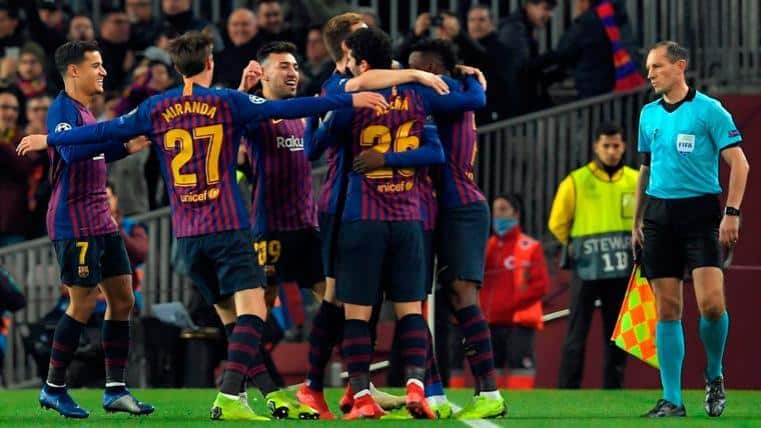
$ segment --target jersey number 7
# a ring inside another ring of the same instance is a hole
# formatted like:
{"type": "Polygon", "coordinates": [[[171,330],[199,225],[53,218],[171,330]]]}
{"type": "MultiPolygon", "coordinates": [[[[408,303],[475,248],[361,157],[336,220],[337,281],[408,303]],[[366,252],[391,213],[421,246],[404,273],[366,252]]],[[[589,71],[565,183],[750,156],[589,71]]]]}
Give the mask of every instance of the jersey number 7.
{"type": "Polygon", "coordinates": [[[198,177],[196,173],[185,173],[181,172],[182,167],[192,159],[194,150],[194,140],[208,139],[207,152],[205,159],[206,180],[207,184],[213,184],[220,181],[219,162],[223,137],[223,128],[222,124],[192,128],[192,134],[186,129],[171,129],[164,135],[164,147],[168,150],[174,150],[179,144],[179,153],[171,160],[171,168],[175,186],[188,187],[196,186],[198,182],[198,177]]]}

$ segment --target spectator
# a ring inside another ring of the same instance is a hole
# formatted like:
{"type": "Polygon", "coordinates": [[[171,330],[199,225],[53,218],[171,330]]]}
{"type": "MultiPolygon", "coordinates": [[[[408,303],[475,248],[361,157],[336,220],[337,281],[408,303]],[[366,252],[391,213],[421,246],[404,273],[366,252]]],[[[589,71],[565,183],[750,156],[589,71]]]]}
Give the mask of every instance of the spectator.
{"type": "Polygon", "coordinates": [[[320,93],[322,83],[328,79],[335,69],[335,65],[328,52],[323,39],[320,26],[312,26],[307,33],[306,50],[306,61],[302,62],[301,70],[300,95],[314,95],[320,93]]]}
{"type": "Polygon", "coordinates": [[[66,42],[66,27],[64,9],[61,1],[57,0],[45,0],[40,2],[39,7],[35,8],[35,1],[23,1],[26,18],[26,25],[30,38],[42,46],[45,51],[46,55],[52,57],[56,48],[66,42]]]}
{"type": "Polygon", "coordinates": [[[22,47],[19,59],[17,72],[10,78],[19,89],[25,98],[29,98],[45,94],[52,95],[58,91],[52,85],[48,85],[47,78],[45,71],[45,52],[37,43],[29,41],[22,47]]]}
{"type": "Polygon", "coordinates": [[[67,41],[91,41],[95,40],[95,33],[92,21],[87,15],[76,15],[70,20],[67,35],[67,41]]]}
{"type": "Polygon", "coordinates": [[[0,202],[0,247],[21,242],[25,239],[27,220],[29,214],[28,205],[29,177],[34,165],[34,160],[17,156],[15,150],[23,135],[18,123],[20,106],[18,96],[13,92],[4,88],[0,93],[0,202]]]}
{"type": "Polygon", "coordinates": [[[129,48],[130,29],[128,17],[124,12],[113,10],[105,14],[102,19],[100,25],[100,36],[98,39],[99,48],[103,61],[103,65],[108,73],[104,81],[104,90],[107,91],[119,90],[123,87],[128,73],[135,64],[135,57],[133,52],[129,48]]]}
{"type": "Polygon", "coordinates": [[[552,103],[547,91],[547,85],[539,74],[540,70],[534,70],[531,66],[532,62],[539,57],[539,47],[536,35],[537,30],[543,29],[552,17],[553,11],[557,4],[557,0],[523,0],[522,6],[499,23],[499,38],[507,50],[506,56],[501,59],[506,72],[505,77],[506,91],[511,101],[508,105],[508,117],[529,113],[550,107],[552,103]]]}
{"type": "Polygon", "coordinates": [[[214,82],[223,86],[233,88],[237,87],[240,79],[241,71],[248,65],[249,61],[256,58],[256,53],[262,45],[262,37],[258,35],[258,31],[256,17],[253,12],[245,8],[240,8],[233,11],[228,18],[227,25],[227,34],[230,41],[220,53],[215,56],[215,65],[214,82]]]}
{"type": "Polygon", "coordinates": [[[263,43],[275,41],[288,41],[293,43],[298,46],[300,51],[303,52],[304,43],[305,37],[302,32],[296,31],[292,28],[286,28],[284,24],[284,17],[281,4],[279,0],[258,0],[256,9],[257,23],[258,27],[263,43]]]}
{"type": "Polygon", "coordinates": [[[549,289],[549,275],[541,243],[522,232],[520,225],[521,215],[521,201],[514,194],[496,197],[492,206],[494,235],[487,241],[484,280],[480,295],[480,301],[491,330],[499,387],[511,389],[533,389],[535,374],[534,336],[536,331],[543,328],[543,312],[541,300],[549,289]],[[510,371],[506,376],[503,371],[505,367],[510,371]]]}
{"type": "Polygon", "coordinates": [[[361,7],[353,10],[355,13],[359,13],[362,17],[363,22],[370,28],[381,28],[381,21],[375,9],[371,7],[361,7]]]}
{"type": "Polygon", "coordinates": [[[141,102],[150,97],[166,90],[174,84],[171,69],[171,64],[160,60],[143,60],[144,63],[136,68],[133,73],[133,79],[135,83],[125,90],[124,95],[118,99],[113,108],[113,117],[120,116],[129,112],[138,106],[141,102]]]}
{"type": "Polygon", "coordinates": [[[19,49],[24,44],[25,39],[19,30],[18,8],[9,5],[7,1],[2,1],[0,4],[0,54],[6,57],[11,56],[18,57],[18,52],[14,55],[11,54],[13,48],[19,49]]]}
{"type": "MultiPolygon", "coordinates": [[[[607,32],[619,34],[616,44],[618,54],[627,60],[618,66],[624,76],[629,77],[639,74],[640,64],[639,58],[632,57],[637,51],[633,41],[629,20],[625,6],[619,1],[612,2],[608,0],[576,0],[576,8],[577,16],[562,36],[555,51],[544,55],[541,62],[545,65],[555,65],[566,70],[572,70],[577,94],[579,99],[612,92],[616,86],[616,68],[614,64],[613,44],[607,32]],[[602,18],[600,14],[608,11],[612,19],[602,18]]],[[[641,83],[645,83],[640,74],[641,83]]]]}
{"type": "Polygon", "coordinates": [[[478,43],[489,53],[484,63],[480,65],[487,81],[491,83],[487,92],[487,107],[476,112],[476,119],[479,124],[488,123],[507,118],[509,105],[514,103],[506,90],[507,84],[507,69],[504,65],[504,59],[508,57],[507,48],[502,44],[497,35],[490,7],[482,4],[476,4],[469,9],[467,17],[467,28],[469,37],[478,43]]]}
{"type": "Polygon", "coordinates": [[[160,22],[153,17],[152,0],[126,0],[125,5],[125,10],[130,21],[130,31],[129,48],[135,52],[141,52],[153,45],[159,35],[161,28],[160,22]]]}
{"type": "Polygon", "coordinates": [[[603,338],[604,347],[603,388],[622,388],[627,354],[610,340],[627,287],[628,278],[632,268],[630,240],[634,210],[634,196],[638,172],[622,164],[625,146],[622,127],[608,122],[597,131],[593,147],[595,156],[593,161],[569,174],[560,184],[553,202],[549,220],[549,229],[561,244],[568,246],[574,272],[570,293],[570,315],[568,323],[568,332],[563,345],[559,379],[559,388],[579,388],[582,380],[586,343],[596,299],[602,301],[603,338]]]}
{"type": "MultiPolygon", "coordinates": [[[[144,150],[136,154],[112,163],[108,167],[108,177],[118,188],[130,189],[130,192],[123,192],[120,205],[122,212],[128,215],[143,213],[149,211],[151,194],[155,192],[155,186],[161,185],[153,180],[149,183],[146,177],[146,167],[151,158],[151,168],[158,168],[158,159],[153,156],[149,150],[144,150]],[[149,192],[149,186],[153,186],[153,192],[149,192]]],[[[135,70],[135,83],[125,91],[124,96],[117,100],[112,111],[112,116],[118,116],[129,112],[146,99],[167,89],[174,84],[170,71],[170,64],[157,60],[153,60],[144,65],[142,65],[135,70]]]]}
{"type": "MultiPolygon", "coordinates": [[[[164,16],[164,21],[162,29],[162,33],[170,39],[189,31],[196,30],[200,31],[204,30],[208,31],[212,34],[214,42],[213,49],[215,53],[220,52],[224,47],[224,43],[215,26],[203,19],[195,16],[191,8],[191,0],[162,0],[162,9],[164,16]]],[[[166,50],[165,46],[158,46],[166,50]]]]}
{"type": "Polygon", "coordinates": [[[406,66],[414,44],[427,37],[440,38],[452,42],[456,49],[457,57],[461,59],[464,64],[482,69],[487,58],[487,53],[483,47],[468,37],[461,29],[460,23],[456,15],[450,12],[444,11],[433,17],[427,12],[419,15],[416,20],[413,30],[409,32],[398,46],[396,59],[401,63],[406,66]]]}
{"type": "Polygon", "coordinates": [[[43,134],[47,133],[46,122],[47,112],[52,101],[50,96],[46,95],[38,95],[28,99],[26,103],[26,111],[27,125],[25,129],[25,135],[32,134],[43,134]]]}
{"type": "MultiPolygon", "coordinates": [[[[45,218],[49,199],[52,191],[48,177],[49,164],[47,156],[42,155],[35,163],[29,179],[29,202],[30,220],[28,226],[28,238],[34,238],[46,235],[45,218]]],[[[24,134],[47,134],[46,119],[48,110],[52,101],[51,97],[47,95],[39,95],[26,100],[26,112],[27,124],[24,134]]]]}
{"type": "MultiPolygon", "coordinates": [[[[107,181],[106,190],[110,210],[114,221],[118,224],[120,236],[124,242],[133,272],[132,287],[137,293],[140,289],[142,276],[142,267],[147,258],[149,245],[147,231],[144,225],[125,215],[119,209],[120,205],[118,195],[113,183],[107,181]]],[[[136,293],[136,307],[139,312],[140,305],[137,301],[138,294],[136,293]]]]}

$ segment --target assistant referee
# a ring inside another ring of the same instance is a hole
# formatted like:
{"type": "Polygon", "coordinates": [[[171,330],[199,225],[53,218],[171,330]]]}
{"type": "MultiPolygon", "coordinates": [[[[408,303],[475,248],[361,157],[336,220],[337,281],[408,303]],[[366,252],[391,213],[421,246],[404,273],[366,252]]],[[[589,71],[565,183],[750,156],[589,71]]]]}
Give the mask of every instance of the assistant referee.
{"type": "Polygon", "coordinates": [[[736,245],[739,234],[739,210],[745,189],[749,166],[740,145],[741,137],[731,116],[718,101],[687,86],[684,75],[688,64],[688,51],[674,41],[662,41],[652,47],[647,58],[648,77],[655,91],[661,98],[644,106],[640,114],[638,149],[644,156],[637,187],[635,216],[632,233],[632,246],[642,248],[642,270],[654,288],[658,315],[656,342],[664,397],[644,417],[686,416],[681,393],[681,372],[685,351],[682,321],[682,279],[687,268],[691,272],[700,313],[700,335],[707,355],[705,410],[709,416],[720,416],[726,403],[722,371],[722,361],[728,329],[729,319],[725,306],[720,244],[729,247],[736,245]],[[718,164],[720,155],[731,169],[726,206],[722,211],[719,199],[722,190],[718,178],[718,164]]]}

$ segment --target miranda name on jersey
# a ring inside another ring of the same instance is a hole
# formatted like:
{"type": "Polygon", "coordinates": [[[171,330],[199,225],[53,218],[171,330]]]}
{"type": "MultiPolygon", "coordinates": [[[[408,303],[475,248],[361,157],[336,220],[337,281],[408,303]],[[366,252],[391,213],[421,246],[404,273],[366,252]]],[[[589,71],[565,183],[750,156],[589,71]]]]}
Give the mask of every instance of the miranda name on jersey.
{"type": "Polygon", "coordinates": [[[217,108],[206,103],[197,101],[186,101],[183,103],[176,103],[167,107],[161,114],[165,121],[168,123],[179,116],[189,114],[198,114],[206,116],[210,119],[214,119],[217,111],[217,108]]]}

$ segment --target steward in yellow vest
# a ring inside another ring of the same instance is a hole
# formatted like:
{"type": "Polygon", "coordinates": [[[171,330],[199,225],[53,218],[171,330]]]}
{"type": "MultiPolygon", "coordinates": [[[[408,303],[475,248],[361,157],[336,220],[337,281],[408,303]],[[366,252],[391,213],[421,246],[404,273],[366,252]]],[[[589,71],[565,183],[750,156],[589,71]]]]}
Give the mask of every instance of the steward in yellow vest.
{"type": "MultiPolygon", "coordinates": [[[[625,149],[621,128],[614,124],[604,124],[597,133],[594,145],[595,160],[573,171],[560,184],[553,203],[549,221],[549,229],[560,242],[569,246],[575,277],[570,286],[570,315],[568,319],[568,333],[564,342],[559,381],[559,388],[579,388],[582,380],[585,345],[596,301],[601,300],[604,337],[609,338],[613,331],[626,289],[633,262],[631,252],[631,231],[634,214],[637,171],[624,165],[622,160],[625,149]]],[[[622,385],[626,354],[608,341],[605,349],[602,387],[619,389],[622,385]]]]}

